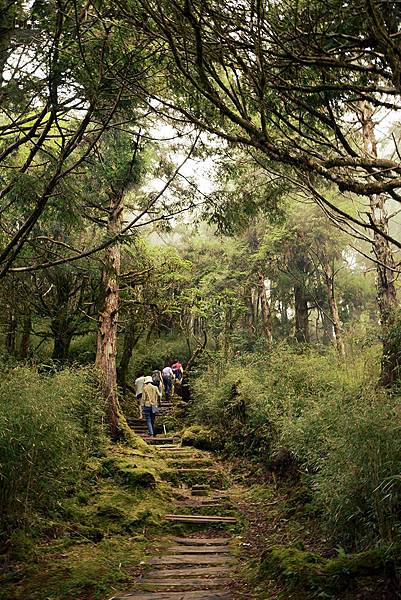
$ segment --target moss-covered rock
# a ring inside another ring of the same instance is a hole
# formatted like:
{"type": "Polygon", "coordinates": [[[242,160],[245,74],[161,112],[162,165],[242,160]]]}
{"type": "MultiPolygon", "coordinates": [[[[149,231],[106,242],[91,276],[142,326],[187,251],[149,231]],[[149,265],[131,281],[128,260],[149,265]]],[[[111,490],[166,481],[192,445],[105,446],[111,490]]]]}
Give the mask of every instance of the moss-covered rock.
{"type": "Polygon", "coordinates": [[[319,555],[308,551],[302,550],[294,546],[275,546],[264,553],[259,569],[259,579],[278,579],[285,583],[289,590],[313,591],[320,595],[325,594],[325,597],[333,596],[350,586],[359,578],[381,575],[388,575],[394,572],[396,554],[393,548],[391,552],[383,548],[378,548],[359,553],[349,554],[342,552],[336,557],[330,559],[326,559],[319,555]]]}
{"type": "Polygon", "coordinates": [[[181,437],[183,446],[193,446],[193,447],[205,450],[219,450],[223,446],[221,438],[213,431],[199,425],[194,425],[182,431],[181,437]]]}

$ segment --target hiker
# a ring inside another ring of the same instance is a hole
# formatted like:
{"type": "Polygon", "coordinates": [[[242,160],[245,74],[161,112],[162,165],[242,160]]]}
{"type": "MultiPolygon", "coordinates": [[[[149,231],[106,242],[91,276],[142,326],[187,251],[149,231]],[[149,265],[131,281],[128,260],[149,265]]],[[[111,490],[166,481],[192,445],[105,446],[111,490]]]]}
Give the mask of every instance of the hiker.
{"type": "Polygon", "coordinates": [[[167,366],[163,368],[162,373],[162,377],[165,390],[166,399],[169,400],[170,397],[172,393],[174,380],[174,374],[172,368],[169,366],[167,366]]]}
{"type": "MultiPolygon", "coordinates": [[[[138,376],[134,383],[135,393],[136,398],[140,407],[140,401],[142,396],[145,378],[143,371],[140,371],[138,376]]],[[[140,412],[141,414],[141,409],[140,412]]]]}
{"type": "Polygon", "coordinates": [[[183,368],[181,363],[177,360],[172,364],[172,367],[171,367],[176,380],[181,383],[181,381],[183,377],[183,368]]]}
{"type": "Polygon", "coordinates": [[[145,376],[144,381],[143,392],[140,400],[141,412],[146,421],[149,435],[156,438],[155,423],[155,418],[160,410],[159,406],[160,404],[161,392],[153,383],[152,376],[145,376]]]}
{"type": "Polygon", "coordinates": [[[152,380],[153,384],[157,386],[161,393],[163,390],[163,380],[161,371],[157,369],[154,369],[152,373],[152,380]]]}

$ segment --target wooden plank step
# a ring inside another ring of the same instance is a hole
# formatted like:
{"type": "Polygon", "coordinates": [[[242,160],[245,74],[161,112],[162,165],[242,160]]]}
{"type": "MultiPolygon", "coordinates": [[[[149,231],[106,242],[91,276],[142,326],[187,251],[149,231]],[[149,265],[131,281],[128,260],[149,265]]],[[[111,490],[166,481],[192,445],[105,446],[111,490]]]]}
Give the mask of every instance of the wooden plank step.
{"type": "Polygon", "coordinates": [[[197,545],[203,546],[208,544],[213,546],[220,545],[227,545],[231,539],[226,537],[212,538],[192,538],[174,537],[172,541],[179,544],[188,545],[192,546],[197,545]]]}
{"type": "Polygon", "coordinates": [[[109,600],[132,600],[130,599],[139,600],[233,600],[234,598],[232,592],[219,590],[204,590],[202,591],[193,591],[181,592],[177,591],[173,592],[158,592],[157,597],[151,592],[135,592],[128,594],[115,596],[109,600]]]}
{"type": "Polygon", "coordinates": [[[214,554],[205,555],[182,554],[184,555],[169,555],[152,557],[148,562],[148,564],[153,565],[192,565],[196,566],[201,564],[206,565],[228,564],[233,562],[234,560],[232,556],[222,556],[214,554]]]}
{"type": "Polygon", "coordinates": [[[146,439],[147,443],[151,445],[163,445],[172,444],[176,442],[176,438],[170,437],[152,437],[154,438],[148,437],[150,438],[146,439]]]}
{"type": "Polygon", "coordinates": [[[166,520],[179,522],[202,523],[207,523],[216,524],[221,523],[230,524],[234,524],[237,522],[236,518],[232,517],[209,516],[201,515],[175,515],[171,514],[164,516],[166,520]]]}
{"type": "Polygon", "coordinates": [[[206,546],[197,546],[181,545],[183,546],[177,545],[179,546],[173,546],[168,548],[168,551],[175,554],[196,554],[219,553],[223,553],[227,554],[227,547],[223,545],[211,546],[212,545],[206,546]]]}
{"type": "Polygon", "coordinates": [[[191,567],[180,569],[181,568],[167,569],[163,569],[152,571],[147,575],[155,578],[183,577],[192,576],[196,576],[205,577],[219,575],[225,575],[230,573],[230,569],[226,567],[220,565],[215,567],[210,567],[206,566],[198,568],[199,567],[191,567]]]}
{"type": "Polygon", "coordinates": [[[184,467],[182,468],[178,467],[171,470],[177,472],[194,473],[198,473],[215,474],[220,472],[216,469],[204,468],[199,468],[195,467],[191,468],[184,467]]]}
{"type": "Polygon", "coordinates": [[[183,591],[183,588],[201,589],[202,590],[209,588],[207,587],[213,588],[226,587],[231,581],[227,578],[208,578],[203,577],[199,578],[170,579],[162,581],[156,578],[147,578],[141,579],[140,584],[148,585],[159,588],[180,588],[180,591],[183,591]]]}

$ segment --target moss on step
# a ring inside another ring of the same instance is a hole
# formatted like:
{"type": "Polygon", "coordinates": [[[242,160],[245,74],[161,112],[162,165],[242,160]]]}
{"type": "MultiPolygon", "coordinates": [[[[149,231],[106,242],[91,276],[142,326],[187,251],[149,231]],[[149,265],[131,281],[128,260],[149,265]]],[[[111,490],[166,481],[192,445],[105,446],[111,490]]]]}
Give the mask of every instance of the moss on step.
{"type": "Polygon", "coordinates": [[[393,573],[395,569],[395,558],[396,554],[392,548],[391,554],[386,548],[379,548],[353,554],[346,554],[342,552],[336,557],[327,559],[317,554],[300,549],[294,546],[275,546],[264,553],[259,569],[259,580],[277,578],[286,584],[286,589],[293,591],[298,590],[315,592],[320,597],[332,597],[353,584],[357,578],[368,577],[393,573]]]}
{"type": "Polygon", "coordinates": [[[181,434],[182,446],[192,446],[199,449],[208,450],[218,450],[222,448],[222,444],[220,436],[215,432],[199,425],[194,425],[184,430],[181,434]]]}
{"type": "Polygon", "coordinates": [[[123,483],[131,488],[146,487],[156,487],[156,474],[154,470],[147,469],[139,467],[129,459],[122,458],[117,456],[111,456],[103,460],[103,474],[107,476],[119,477],[123,483]]]}

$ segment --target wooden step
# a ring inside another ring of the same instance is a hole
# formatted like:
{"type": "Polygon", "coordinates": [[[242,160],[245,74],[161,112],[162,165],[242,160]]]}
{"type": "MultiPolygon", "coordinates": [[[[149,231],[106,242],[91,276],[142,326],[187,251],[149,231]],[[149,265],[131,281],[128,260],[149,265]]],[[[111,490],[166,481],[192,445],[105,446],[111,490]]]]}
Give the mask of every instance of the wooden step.
{"type": "Polygon", "coordinates": [[[156,437],[154,438],[150,437],[146,439],[147,443],[151,445],[166,445],[173,444],[177,442],[177,438],[169,437],[156,437]]]}
{"type": "Polygon", "coordinates": [[[227,578],[208,578],[202,577],[200,578],[170,579],[162,581],[157,578],[144,578],[139,582],[145,586],[152,586],[153,590],[151,591],[158,591],[158,589],[175,588],[179,588],[179,591],[184,591],[184,588],[190,588],[193,590],[204,590],[208,588],[216,588],[225,587],[230,584],[230,580],[227,578]]]}
{"type": "Polygon", "coordinates": [[[132,600],[130,599],[139,600],[234,600],[234,597],[231,591],[214,590],[210,590],[181,592],[177,591],[171,592],[158,592],[156,597],[152,592],[133,592],[129,594],[115,596],[109,600],[132,600]]]}
{"type": "Polygon", "coordinates": [[[213,554],[196,555],[192,554],[183,554],[181,555],[169,555],[152,557],[148,562],[148,564],[153,565],[192,565],[197,566],[202,564],[205,565],[215,565],[219,564],[222,565],[231,563],[234,561],[233,557],[228,555],[224,556],[213,554]]]}
{"type": "Polygon", "coordinates": [[[182,522],[196,523],[213,524],[217,524],[221,523],[226,524],[235,524],[237,521],[237,519],[233,517],[209,516],[203,515],[177,515],[169,514],[165,516],[165,519],[169,521],[182,522]]]}
{"type": "Polygon", "coordinates": [[[205,565],[206,566],[200,567],[191,567],[180,569],[181,568],[166,569],[162,569],[151,571],[148,575],[158,579],[160,578],[181,577],[188,577],[186,576],[195,577],[199,576],[202,577],[206,577],[218,575],[226,575],[230,573],[230,569],[221,565],[213,567],[209,567],[205,565]]]}
{"type": "Polygon", "coordinates": [[[179,544],[194,546],[197,545],[203,546],[204,545],[210,545],[214,546],[219,545],[227,545],[231,539],[226,537],[210,538],[199,538],[191,537],[187,538],[179,537],[173,537],[172,541],[179,544]]]}
{"type": "Polygon", "coordinates": [[[223,553],[227,554],[227,547],[223,545],[212,546],[212,545],[203,546],[196,545],[192,546],[186,545],[180,545],[176,546],[168,547],[168,551],[175,554],[205,554],[212,553],[214,554],[219,553],[223,553]]]}

